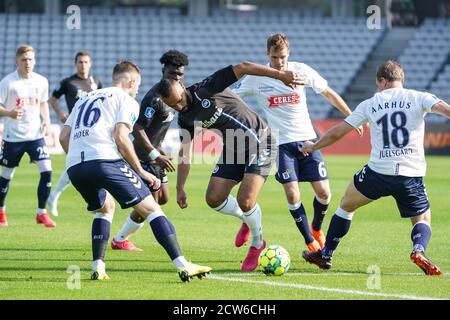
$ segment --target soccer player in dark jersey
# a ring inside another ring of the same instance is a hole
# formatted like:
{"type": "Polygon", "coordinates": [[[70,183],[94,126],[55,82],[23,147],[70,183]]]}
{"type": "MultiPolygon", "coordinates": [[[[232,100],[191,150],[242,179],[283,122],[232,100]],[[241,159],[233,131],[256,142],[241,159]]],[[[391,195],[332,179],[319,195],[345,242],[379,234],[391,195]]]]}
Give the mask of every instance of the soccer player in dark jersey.
{"type": "MultiPolygon", "coordinates": [[[[161,186],[158,190],[153,187],[149,187],[155,200],[161,205],[168,203],[169,195],[168,179],[165,171],[174,172],[175,168],[171,160],[160,147],[170,126],[175,114],[173,110],[166,105],[159,97],[159,83],[151,88],[146,94],[141,103],[139,117],[133,129],[134,143],[135,150],[144,169],[157,177],[161,182],[161,186]]],[[[141,228],[144,224],[144,220],[137,212],[133,211],[121,229],[111,241],[111,248],[116,249],[140,252],[143,251],[128,240],[129,236],[141,228]]],[[[160,63],[163,64],[162,73],[163,78],[180,81],[184,78],[185,68],[189,63],[188,58],[185,54],[176,50],[169,50],[160,57],[160,63]]]]}
{"type": "MultiPolygon", "coordinates": [[[[63,124],[66,120],[76,102],[80,97],[94,90],[103,88],[102,84],[98,78],[90,74],[90,70],[92,65],[92,59],[90,53],[85,51],[79,51],[75,57],[75,64],[77,73],[61,81],[53,92],[50,99],[50,103],[60,120],[63,124]],[[57,100],[64,94],[68,110],[68,113],[63,112],[57,100]]],[[[70,181],[66,172],[63,172],[60,176],[57,185],[49,197],[48,202],[49,209],[52,215],[58,216],[57,203],[60,195],[68,185],[70,181]]]]}
{"type": "Polygon", "coordinates": [[[184,188],[190,168],[194,131],[197,124],[206,129],[215,129],[222,138],[224,143],[221,158],[213,171],[209,184],[206,196],[206,201],[209,206],[219,212],[239,218],[247,225],[250,231],[244,235],[239,232],[237,238],[252,235],[251,246],[241,267],[241,271],[252,271],[257,267],[259,254],[264,249],[266,244],[262,237],[261,210],[256,201],[259,193],[270,171],[276,155],[276,144],[270,130],[265,122],[245,104],[243,100],[228,88],[232,84],[245,75],[253,75],[266,76],[278,79],[287,85],[294,85],[301,84],[297,72],[277,70],[261,65],[248,62],[244,62],[239,64],[219,70],[204,80],[189,87],[185,88],[181,82],[169,79],[163,79],[160,85],[161,99],[168,105],[180,113],[178,120],[181,131],[181,146],[179,155],[177,185],[177,202],[181,208],[187,208],[187,196],[184,188]],[[231,189],[241,182],[236,199],[230,195],[231,189]]]}

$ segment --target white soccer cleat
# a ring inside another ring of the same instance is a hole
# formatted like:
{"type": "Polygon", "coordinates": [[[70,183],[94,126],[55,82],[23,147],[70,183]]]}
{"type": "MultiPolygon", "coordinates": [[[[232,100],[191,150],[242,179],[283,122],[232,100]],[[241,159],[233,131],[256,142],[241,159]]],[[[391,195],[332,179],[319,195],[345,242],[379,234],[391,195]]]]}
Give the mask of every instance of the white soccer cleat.
{"type": "Polygon", "coordinates": [[[47,201],[48,208],[51,214],[56,217],[59,215],[57,207],[58,201],[58,199],[54,199],[52,195],[50,195],[47,201]]]}
{"type": "Polygon", "coordinates": [[[99,269],[95,269],[91,275],[91,280],[99,280],[101,281],[106,280],[110,280],[109,276],[106,274],[105,270],[99,269]]]}

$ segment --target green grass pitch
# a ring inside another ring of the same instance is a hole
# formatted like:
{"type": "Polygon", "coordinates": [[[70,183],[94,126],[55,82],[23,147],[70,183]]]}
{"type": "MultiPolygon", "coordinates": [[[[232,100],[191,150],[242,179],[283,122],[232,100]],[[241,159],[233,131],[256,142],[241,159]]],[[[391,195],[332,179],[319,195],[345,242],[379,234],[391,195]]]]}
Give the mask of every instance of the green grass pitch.
{"type": "MultiPolygon", "coordinates": [[[[189,208],[180,210],[175,201],[175,174],[170,174],[171,201],[163,209],[175,225],[180,243],[186,257],[194,262],[211,266],[213,270],[209,278],[201,280],[195,279],[190,283],[181,283],[169,259],[154,238],[148,225],[131,238],[137,245],[144,249],[144,253],[116,252],[108,248],[106,257],[107,271],[112,280],[105,282],[89,280],[91,259],[90,232],[92,217],[85,209],[85,203],[71,185],[61,197],[59,207],[60,216],[54,219],[59,225],[54,229],[47,229],[35,223],[36,193],[38,178],[37,168],[23,159],[12,182],[6,204],[10,227],[0,229],[0,299],[210,299],[228,300],[241,299],[399,299],[450,298],[450,278],[446,275],[439,277],[427,277],[409,260],[411,221],[400,218],[393,199],[384,198],[361,209],[355,214],[350,232],[342,241],[335,255],[332,270],[321,271],[300,258],[305,246],[288,211],[282,189],[271,175],[258,198],[263,211],[263,232],[268,244],[279,244],[286,248],[291,257],[291,268],[283,277],[268,277],[258,272],[244,274],[240,272],[240,263],[246,255],[247,247],[234,248],[234,237],[240,225],[236,219],[218,214],[205,204],[204,195],[213,164],[193,166],[187,186],[189,208]],[[73,276],[68,266],[78,266],[81,271],[80,289],[70,289],[67,283],[73,276]]],[[[448,157],[428,157],[428,173],[425,180],[432,210],[433,233],[427,254],[447,275],[450,271],[450,253],[448,239],[450,232],[450,174],[448,157]]],[[[367,157],[348,157],[326,156],[333,197],[329,212],[325,219],[325,230],[353,174],[365,164],[367,157]]],[[[311,222],[313,194],[309,185],[301,184],[302,198],[311,222]]],[[[110,236],[118,231],[129,212],[117,209],[110,236]]],[[[54,184],[64,165],[64,156],[53,156],[54,184]]]]}

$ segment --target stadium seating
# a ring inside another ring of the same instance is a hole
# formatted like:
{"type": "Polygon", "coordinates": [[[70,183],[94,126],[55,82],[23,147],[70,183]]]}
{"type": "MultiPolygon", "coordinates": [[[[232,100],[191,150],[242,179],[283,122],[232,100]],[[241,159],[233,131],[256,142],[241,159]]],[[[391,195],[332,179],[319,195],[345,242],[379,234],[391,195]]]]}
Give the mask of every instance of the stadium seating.
{"type": "MultiPolygon", "coordinates": [[[[423,24],[416,32],[414,38],[402,54],[399,61],[403,66],[405,71],[405,87],[412,88],[419,90],[429,90],[433,80],[446,62],[450,53],[450,23],[448,20],[436,19],[428,19],[423,24]]],[[[447,91],[449,87],[447,80],[447,91]]],[[[441,79],[447,79],[445,76],[441,79]]]]}
{"type": "MultiPolygon", "coordinates": [[[[125,58],[134,60],[141,66],[143,73],[143,82],[139,98],[155,83],[161,78],[161,66],[158,61],[163,52],[172,48],[176,48],[188,54],[190,61],[185,82],[191,84],[202,79],[220,67],[246,60],[262,63],[267,63],[265,39],[271,34],[282,31],[289,36],[291,44],[291,59],[304,62],[315,68],[329,81],[329,85],[342,95],[380,38],[383,32],[366,29],[365,18],[343,19],[305,16],[294,11],[257,12],[236,14],[218,11],[209,17],[191,17],[183,16],[173,9],[133,8],[81,8],[81,30],[69,30],[66,25],[67,16],[57,16],[4,14],[0,15],[0,25],[5,26],[0,31],[0,43],[4,44],[0,49],[0,75],[3,76],[15,69],[14,55],[17,45],[28,42],[37,49],[37,70],[49,79],[51,90],[60,79],[74,73],[73,58],[78,50],[88,50],[93,53],[94,61],[93,73],[99,76],[105,85],[110,85],[112,67],[117,60],[125,58]]],[[[328,113],[330,107],[323,98],[308,90],[308,97],[312,119],[324,118],[328,113]]]]}

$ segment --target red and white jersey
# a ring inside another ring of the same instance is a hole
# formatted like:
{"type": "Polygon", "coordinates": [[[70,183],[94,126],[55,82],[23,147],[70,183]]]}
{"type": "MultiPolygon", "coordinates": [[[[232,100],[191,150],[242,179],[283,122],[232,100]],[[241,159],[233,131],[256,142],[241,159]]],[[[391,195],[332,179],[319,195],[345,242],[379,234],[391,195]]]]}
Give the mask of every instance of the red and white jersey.
{"type": "Polygon", "coordinates": [[[394,176],[421,177],[425,176],[426,170],[426,165],[424,153],[424,117],[426,113],[431,111],[432,107],[441,100],[429,93],[401,88],[390,88],[377,93],[371,98],[364,101],[358,105],[351,115],[344,119],[347,123],[356,128],[367,122],[370,124],[371,142],[372,149],[368,166],[377,173],[394,176]]]}
{"type": "Polygon", "coordinates": [[[269,126],[278,137],[278,144],[282,144],[313,139],[317,137],[311,122],[307,106],[305,87],[311,87],[318,94],[322,93],[328,86],[327,81],[319,75],[320,74],[304,63],[292,62],[288,62],[288,70],[296,72],[305,80],[305,85],[297,85],[294,89],[287,86],[281,81],[268,77],[253,76],[247,75],[241,82],[237,84],[234,90],[240,97],[255,96],[259,106],[264,110],[269,126]]]}
{"type": "Polygon", "coordinates": [[[139,103],[119,87],[110,87],[93,91],[80,98],[76,103],[64,125],[71,127],[71,136],[69,142],[69,149],[66,161],[66,169],[83,161],[98,160],[114,160],[123,158],[119,152],[113,136],[116,124],[121,123],[128,124],[131,129],[138,118],[139,112],[139,103]]]}
{"type": "Polygon", "coordinates": [[[0,83],[0,103],[4,106],[6,110],[12,110],[18,108],[22,108],[24,112],[21,119],[13,119],[9,117],[4,117],[4,127],[3,140],[10,142],[19,142],[36,140],[43,137],[41,129],[40,104],[48,101],[48,81],[45,77],[33,72],[30,79],[21,78],[17,70],[6,76],[0,83]]]}

